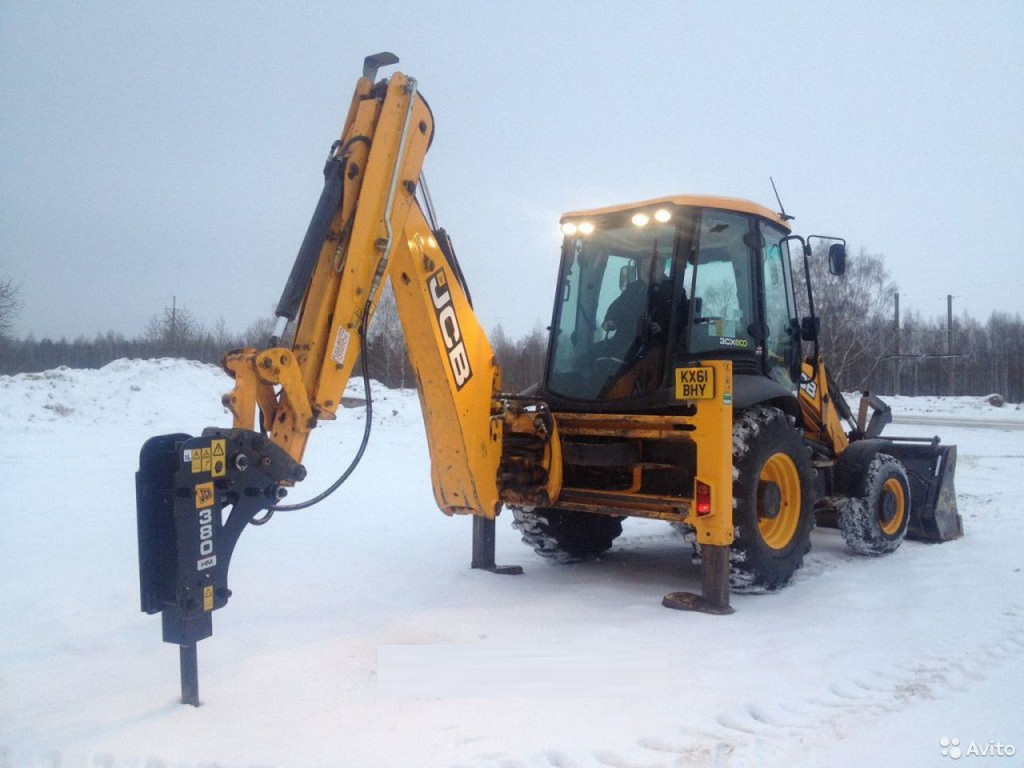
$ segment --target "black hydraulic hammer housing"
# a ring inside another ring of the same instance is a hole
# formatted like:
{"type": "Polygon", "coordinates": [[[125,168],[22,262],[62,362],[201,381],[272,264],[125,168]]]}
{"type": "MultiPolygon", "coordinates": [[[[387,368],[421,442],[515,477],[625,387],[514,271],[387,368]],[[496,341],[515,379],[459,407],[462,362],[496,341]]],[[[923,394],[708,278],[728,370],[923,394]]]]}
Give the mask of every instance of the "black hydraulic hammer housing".
{"type": "Polygon", "coordinates": [[[143,445],[136,479],[141,609],[148,614],[162,613],[163,641],[182,646],[182,700],[198,705],[195,653],[195,643],[212,635],[212,612],[226,605],[231,594],[226,580],[232,552],[243,529],[262,512],[274,506],[282,495],[282,482],[302,480],[306,471],[273,442],[251,431],[213,428],[194,438],[186,434],[170,434],[152,438],[143,445]]]}

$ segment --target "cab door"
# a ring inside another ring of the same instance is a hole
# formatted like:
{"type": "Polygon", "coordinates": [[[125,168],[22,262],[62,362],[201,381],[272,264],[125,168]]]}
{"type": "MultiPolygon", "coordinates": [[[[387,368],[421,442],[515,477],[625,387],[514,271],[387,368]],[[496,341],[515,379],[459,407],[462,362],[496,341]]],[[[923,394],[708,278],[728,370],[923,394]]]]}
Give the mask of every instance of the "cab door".
{"type": "Polygon", "coordinates": [[[797,386],[801,354],[799,328],[788,249],[783,242],[786,232],[766,222],[761,222],[762,244],[760,257],[764,302],[764,318],[767,334],[764,344],[764,359],[766,372],[770,378],[795,391],[797,386]]]}

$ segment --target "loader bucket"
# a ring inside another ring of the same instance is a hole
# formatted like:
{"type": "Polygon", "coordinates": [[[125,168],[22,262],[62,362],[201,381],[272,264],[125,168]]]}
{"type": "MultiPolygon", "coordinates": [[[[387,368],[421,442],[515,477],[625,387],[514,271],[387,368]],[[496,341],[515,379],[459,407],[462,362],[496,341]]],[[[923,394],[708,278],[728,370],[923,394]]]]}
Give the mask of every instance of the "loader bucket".
{"type": "Polygon", "coordinates": [[[884,452],[892,455],[903,463],[910,486],[911,496],[910,519],[906,536],[908,539],[931,542],[944,542],[963,536],[963,523],[958,511],[954,482],[956,462],[956,446],[939,445],[936,441],[922,443],[907,441],[897,441],[885,447],[884,452]]]}

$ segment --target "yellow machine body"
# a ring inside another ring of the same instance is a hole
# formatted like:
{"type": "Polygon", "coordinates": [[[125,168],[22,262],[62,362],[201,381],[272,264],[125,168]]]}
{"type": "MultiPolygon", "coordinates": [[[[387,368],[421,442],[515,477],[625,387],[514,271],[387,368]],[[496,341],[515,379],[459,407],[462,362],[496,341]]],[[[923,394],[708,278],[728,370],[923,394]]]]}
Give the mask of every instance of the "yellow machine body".
{"type": "MultiPolygon", "coordinates": [[[[725,197],[676,196],[564,214],[562,262],[546,379],[531,395],[503,392],[501,369],[473,307],[450,240],[437,224],[422,184],[422,168],[434,131],[433,116],[414,79],[399,72],[377,82],[377,67],[398,62],[391,53],[367,57],[340,134],[327,157],[323,192],[278,305],[278,324],[266,348],[236,349],[222,363],[235,386],[223,399],[233,416],[232,428],[210,427],[197,437],[181,434],[155,436],[143,446],[136,483],[142,611],[162,614],[164,640],[182,646],[182,700],[198,705],[194,644],[212,633],[211,613],[228,603],[227,568],[240,531],[284,508],[283,496],[307,475],[301,463],[312,433],[320,422],[334,420],[350,379],[360,367],[367,382],[364,345],[376,304],[390,280],[418,390],[429,449],[434,499],[445,515],[473,515],[473,566],[510,574],[518,569],[494,565],[494,519],[505,506],[538,541],[586,536],[590,526],[606,535],[626,516],[666,520],[690,534],[701,559],[701,595],[671,593],[663,602],[672,607],[729,614],[729,587],[756,586],[779,589],[799,566],[810,540],[815,498],[847,499],[885,509],[880,525],[885,541],[859,541],[864,547],[897,545],[909,518],[930,541],[952,538],[962,533],[952,483],[955,449],[892,445],[876,438],[889,411],[873,400],[882,415],[846,434],[841,419],[850,415],[817,353],[813,318],[797,319],[788,248],[805,240],[790,233],[787,217],[748,201],[725,197]],[[646,296],[626,329],[598,315],[633,292],[646,296]],[[889,470],[888,497],[869,499],[863,483],[869,466],[889,470]],[[697,278],[703,271],[736,279],[727,301],[697,278]],[[924,480],[913,486],[896,470],[896,456],[924,480]],[[815,339],[815,354],[801,366],[801,340],[815,339]],[[571,293],[576,312],[557,325],[571,293]],[[671,283],[665,304],[656,303],[658,288],[671,283]],[[599,284],[582,277],[586,259],[599,284]]],[[[846,250],[829,252],[841,267],[846,250]]]]}

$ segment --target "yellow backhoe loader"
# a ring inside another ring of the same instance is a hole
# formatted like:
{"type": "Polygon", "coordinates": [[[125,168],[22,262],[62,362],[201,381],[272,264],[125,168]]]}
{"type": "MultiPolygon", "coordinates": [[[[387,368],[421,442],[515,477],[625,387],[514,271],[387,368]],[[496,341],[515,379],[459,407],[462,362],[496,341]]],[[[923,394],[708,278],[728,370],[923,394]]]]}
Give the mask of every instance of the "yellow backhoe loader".
{"type": "MultiPolygon", "coordinates": [[[[308,507],[339,486],[353,469],[368,440],[373,408],[364,347],[376,304],[388,279],[393,289],[423,410],[436,504],[448,515],[473,515],[472,567],[516,573],[494,563],[495,516],[508,507],[524,540],[546,558],[570,560],[595,556],[610,548],[627,516],[665,520],[681,529],[701,557],[701,594],[669,593],[666,606],[729,614],[729,591],[770,591],[783,587],[802,564],[815,520],[837,526],[852,549],[871,556],[893,551],[908,533],[928,541],[945,541],[963,533],[953,488],[956,448],[926,441],[881,438],[890,410],[874,396],[866,395],[855,419],[817,353],[818,326],[809,279],[801,317],[791,270],[816,258],[811,239],[792,234],[785,214],[733,197],[677,196],[566,214],[545,376],[531,391],[503,392],[500,368],[474,310],[450,239],[436,221],[421,169],[434,131],[433,115],[415,80],[399,72],[377,81],[378,68],[398,62],[391,53],[367,57],[339,139],[329,150],[321,195],[277,308],[278,322],[267,348],[233,351],[223,362],[235,385],[223,401],[233,415],[233,426],[151,438],[142,448],[137,476],[137,512],[142,611],[162,614],[163,639],[181,646],[182,701],[198,705],[197,642],[212,633],[212,613],[229,602],[228,565],[241,531],[280,510],[308,507]],[[334,419],[348,381],[358,371],[367,391],[367,425],[354,463],[329,489],[304,504],[284,505],[286,490],[304,479],[303,455],[313,428],[334,419]]],[[[845,243],[822,237],[833,273],[845,270],[845,243]]]]}

